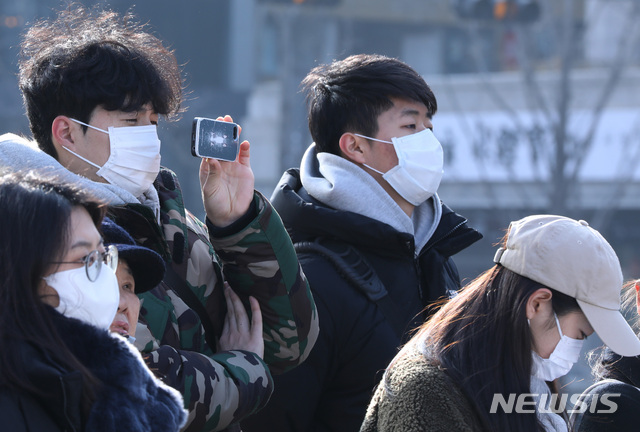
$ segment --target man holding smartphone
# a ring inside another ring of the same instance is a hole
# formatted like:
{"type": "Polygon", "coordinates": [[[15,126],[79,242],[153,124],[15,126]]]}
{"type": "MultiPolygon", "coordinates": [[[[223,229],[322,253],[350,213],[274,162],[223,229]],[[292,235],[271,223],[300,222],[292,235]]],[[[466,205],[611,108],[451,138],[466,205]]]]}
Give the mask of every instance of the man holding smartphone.
{"type": "Polygon", "coordinates": [[[437,191],[443,171],[443,149],[433,133],[432,119],[437,109],[436,98],[423,78],[407,65],[393,58],[370,55],[356,55],[312,70],[302,82],[307,92],[309,128],[314,141],[304,155],[299,169],[290,169],[283,176],[272,197],[272,201],[292,235],[300,261],[309,280],[321,319],[319,339],[306,362],[294,370],[276,378],[274,394],[266,408],[241,424],[245,432],[261,431],[264,424],[278,431],[358,431],[374,389],[383,372],[411,331],[427,317],[424,308],[456,291],[460,286],[459,276],[451,257],[481,238],[480,234],[440,201],[437,191]]]}
{"type": "MultiPolygon", "coordinates": [[[[37,22],[25,33],[21,53],[19,79],[35,144],[10,134],[0,138],[0,166],[21,170],[34,169],[58,174],[63,179],[74,181],[108,203],[110,216],[130,233],[138,243],[157,251],[166,261],[167,272],[161,285],[144,294],[136,343],[150,369],[166,383],[181,391],[189,416],[187,431],[236,429],[239,421],[264,406],[272,391],[272,373],[282,373],[300,364],[307,356],[316,340],[318,327],[314,301],[292,245],[280,219],[266,198],[254,190],[254,178],[249,159],[249,142],[242,142],[237,160],[228,162],[203,158],[199,174],[206,217],[206,225],[185,209],[178,180],[173,172],[160,166],[160,144],[156,128],[159,119],[179,113],[182,100],[182,80],[175,56],[131,16],[122,17],[111,11],[90,10],[74,6],[60,12],[55,20],[37,22]],[[237,320],[225,311],[240,306],[254,311],[252,321],[237,320]],[[226,281],[239,298],[225,290],[226,281]]],[[[228,116],[219,120],[232,121],[228,116]]]]}

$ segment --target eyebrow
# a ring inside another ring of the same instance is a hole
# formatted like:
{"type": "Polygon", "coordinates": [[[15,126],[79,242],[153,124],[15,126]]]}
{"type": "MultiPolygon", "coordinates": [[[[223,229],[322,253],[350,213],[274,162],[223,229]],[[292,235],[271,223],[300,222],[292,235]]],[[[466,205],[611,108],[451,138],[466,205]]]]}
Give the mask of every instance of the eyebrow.
{"type": "Polygon", "coordinates": [[[148,103],[133,111],[139,114],[143,114],[147,112],[151,112],[153,114],[157,114],[152,104],[150,103],[148,103]]]}
{"type": "MultiPolygon", "coordinates": [[[[419,116],[420,114],[421,113],[417,110],[410,108],[406,108],[401,112],[401,116],[419,116]]],[[[425,116],[425,117],[430,118],[430,116],[428,110],[425,116]]]]}
{"type": "MultiPolygon", "coordinates": [[[[133,271],[129,265],[127,263],[126,272],[132,277],[134,277],[133,271]]],[[[135,277],[134,280],[135,282],[135,277]]]]}
{"type": "MultiPolygon", "coordinates": [[[[89,241],[83,240],[79,240],[79,241],[73,244],[70,248],[71,249],[79,248],[82,247],[91,248],[94,246],[89,241]]],[[[101,237],[99,244],[98,242],[98,247],[102,245],[103,245],[104,241],[101,237]]]]}
{"type": "Polygon", "coordinates": [[[146,112],[151,110],[143,109],[136,109],[134,110],[122,110],[120,111],[124,114],[122,115],[138,115],[143,114],[146,112]]]}

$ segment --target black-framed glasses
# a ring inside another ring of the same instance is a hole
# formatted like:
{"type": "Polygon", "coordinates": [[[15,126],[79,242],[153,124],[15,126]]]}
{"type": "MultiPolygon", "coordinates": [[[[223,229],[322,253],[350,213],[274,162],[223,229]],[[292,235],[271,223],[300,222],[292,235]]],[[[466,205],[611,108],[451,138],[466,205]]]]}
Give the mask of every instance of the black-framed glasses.
{"type": "Polygon", "coordinates": [[[115,273],[118,263],[118,250],[113,244],[105,248],[105,252],[101,252],[98,250],[94,250],[80,260],[69,262],[53,262],[53,264],[67,264],[82,263],[84,264],[87,277],[92,282],[96,281],[104,264],[111,268],[115,273]]]}

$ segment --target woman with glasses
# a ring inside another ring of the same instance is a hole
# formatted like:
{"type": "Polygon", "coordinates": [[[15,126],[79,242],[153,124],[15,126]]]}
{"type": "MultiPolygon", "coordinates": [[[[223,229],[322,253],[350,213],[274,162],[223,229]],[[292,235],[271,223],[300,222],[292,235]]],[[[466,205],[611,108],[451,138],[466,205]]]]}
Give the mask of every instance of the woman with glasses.
{"type": "Polygon", "coordinates": [[[142,361],[138,352],[121,338],[110,334],[108,330],[118,307],[119,289],[114,270],[117,265],[117,248],[105,246],[98,230],[105,211],[102,205],[72,186],[34,176],[11,174],[0,175],[0,368],[0,416],[3,430],[36,431],[177,431],[186,419],[180,395],[154,378],[142,361]]]}

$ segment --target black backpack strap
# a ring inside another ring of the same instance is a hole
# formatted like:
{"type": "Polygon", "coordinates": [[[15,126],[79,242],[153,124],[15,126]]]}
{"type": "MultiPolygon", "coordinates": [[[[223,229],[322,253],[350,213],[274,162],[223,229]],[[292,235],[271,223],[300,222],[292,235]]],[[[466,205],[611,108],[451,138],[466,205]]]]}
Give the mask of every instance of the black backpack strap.
{"type": "Polygon", "coordinates": [[[217,348],[214,329],[212,322],[204,307],[203,303],[199,300],[194,292],[190,288],[185,280],[175,271],[171,265],[167,265],[164,281],[185,303],[190,308],[197,314],[205,331],[204,335],[207,343],[212,351],[215,352],[217,348]]]}
{"type": "Polygon", "coordinates": [[[370,263],[352,246],[341,243],[329,243],[320,238],[313,241],[296,242],[294,246],[297,253],[314,253],[323,257],[333,265],[340,275],[344,279],[378,306],[400,339],[406,330],[406,321],[396,304],[392,301],[384,285],[370,263]]]}

